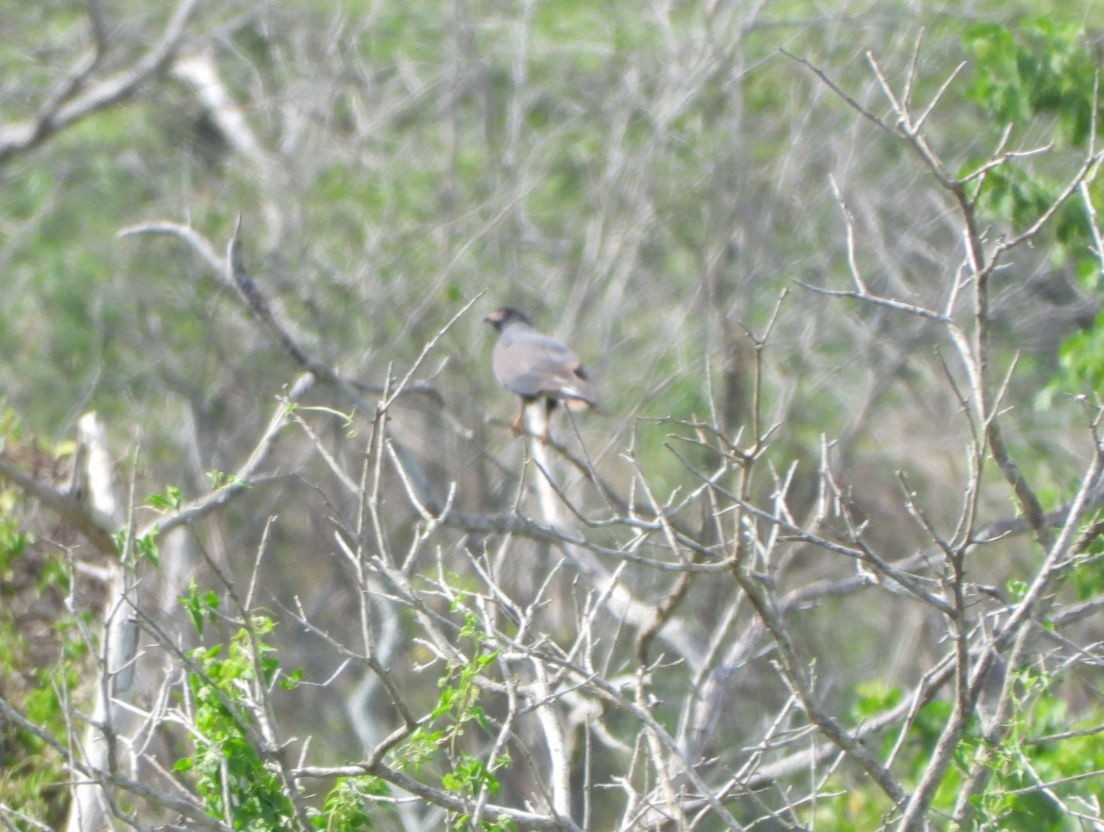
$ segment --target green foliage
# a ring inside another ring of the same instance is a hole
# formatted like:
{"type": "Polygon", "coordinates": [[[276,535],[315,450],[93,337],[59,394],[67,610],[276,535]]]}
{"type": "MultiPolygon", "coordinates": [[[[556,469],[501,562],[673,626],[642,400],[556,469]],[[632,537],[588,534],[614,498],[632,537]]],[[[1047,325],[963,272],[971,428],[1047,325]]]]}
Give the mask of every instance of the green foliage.
{"type": "Polygon", "coordinates": [[[1012,122],[1025,123],[1041,115],[1052,115],[1057,118],[1060,139],[1067,145],[1082,146],[1089,137],[1093,114],[1094,101],[1091,95],[1097,65],[1081,21],[1060,21],[1053,16],[1024,20],[1014,30],[993,23],[977,24],[966,29],[964,40],[975,66],[970,96],[1002,123],[1012,122]]]}
{"type": "MultiPolygon", "coordinates": [[[[1071,151],[1083,156],[1088,150],[1094,122],[1099,122],[1102,112],[1096,87],[1099,63],[1081,21],[1065,21],[1055,15],[1022,21],[1016,28],[984,23],[968,28],[963,39],[975,66],[968,95],[999,128],[1008,123],[1019,126],[1012,139],[1019,139],[1023,126],[1045,119],[1054,125],[1047,139],[1058,153],[1071,151]]],[[[978,204],[987,214],[1020,230],[1030,227],[1056,199],[1068,180],[1069,172],[1057,175],[1023,159],[992,169],[979,184],[978,204]]],[[[1098,290],[1104,255],[1096,253],[1088,211],[1079,199],[1070,199],[1058,210],[1045,237],[1053,265],[1070,267],[1088,290],[1098,290]]],[[[1085,393],[1102,389],[1104,374],[1104,319],[1098,317],[1093,326],[1069,336],[1060,348],[1058,377],[1038,396],[1039,405],[1048,406],[1059,392],[1085,393]]],[[[1098,184],[1088,190],[1098,206],[1104,193],[1098,184]]]]}
{"type": "Polygon", "coordinates": [[[144,535],[139,536],[131,540],[130,529],[125,528],[115,533],[113,537],[116,548],[122,553],[131,553],[136,552],[144,560],[157,567],[160,561],[160,552],[158,542],[159,532],[156,527],[151,531],[144,535]]]}
{"type": "Polygon", "coordinates": [[[388,791],[387,784],[378,778],[369,776],[350,778],[339,778],[327,796],[323,806],[323,812],[313,817],[312,821],[316,828],[328,832],[359,832],[374,829],[375,825],[372,814],[367,810],[366,804],[373,798],[386,795],[388,791]]]}
{"type": "Polygon", "coordinates": [[[17,520],[10,517],[0,517],[0,579],[8,572],[13,561],[21,555],[25,549],[28,542],[28,537],[22,530],[17,520]]]}
{"type": "Polygon", "coordinates": [[[161,513],[166,513],[179,510],[182,504],[182,494],[181,489],[172,485],[168,485],[164,490],[163,494],[158,494],[150,495],[146,500],[146,505],[161,513]]]}
{"type": "Polygon", "coordinates": [[[196,790],[213,816],[228,819],[234,829],[259,832],[287,827],[293,819],[294,807],[283,789],[279,776],[257,746],[256,722],[247,706],[252,698],[250,691],[255,685],[270,686],[279,672],[279,663],[272,648],[261,639],[273,630],[272,620],[256,616],[248,628],[240,628],[228,644],[196,649],[191,657],[197,669],[189,672],[187,680],[194,699],[196,735],[194,753],[177,761],[173,770],[193,773],[196,777],[196,790]]]}
{"type": "Polygon", "coordinates": [[[232,474],[217,470],[210,470],[205,474],[209,487],[213,491],[232,486],[237,487],[250,488],[250,483],[244,481],[237,476],[232,474]]]}
{"type": "Polygon", "coordinates": [[[1061,382],[1061,389],[1082,392],[1098,391],[1104,388],[1104,322],[1099,315],[1093,326],[1073,334],[1062,343],[1059,353],[1059,363],[1062,371],[1061,382]]]}
{"type": "Polygon", "coordinates": [[[1104,594],[1104,540],[1098,537],[1089,545],[1087,554],[1072,568],[1069,578],[1070,586],[1078,599],[1084,601],[1104,594]]]}
{"type": "MultiPolygon", "coordinates": [[[[277,685],[294,690],[302,672],[282,670],[276,649],[266,640],[276,625],[269,619],[259,615],[224,643],[195,649],[190,656],[195,668],[186,676],[195,706],[195,751],[177,761],[173,770],[195,776],[195,788],[213,817],[228,819],[235,830],[266,830],[282,828],[291,821],[294,808],[285,793],[276,769],[257,746],[259,735],[251,709],[256,701],[255,688],[277,685]]],[[[488,717],[479,703],[479,681],[496,659],[498,653],[481,648],[484,638],[474,617],[468,616],[461,632],[477,648],[468,661],[450,666],[447,674],[439,683],[439,697],[427,720],[391,753],[401,767],[416,772],[442,758],[449,762],[439,781],[444,789],[473,802],[483,791],[496,796],[502,788],[495,771],[511,764],[508,754],[502,754],[489,763],[458,748],[469,724],[488,731],[488,717]]],[[[389,786],[377,777],[339,778],[311,819],[316,828],[338,832],[374,829],[373,799],[387,794],[389,786]]],[[[181,602],[200,635],[216,618],[219,601],[214,592],[202,592],[193,582],[181,602]]],[[[504,819],[484,820],[478,828],[492,832],[504,832],[514,827],[504,819]]],[[[449,820],[453,829],[472,829],[471,816],[459,812],[449,820]]]]}
{"type": "Polygon", "coordinates": [[[1079,720],[1071,720],[1067,703],[1056,689],[1057,677],[1033,668],[1015,670],[1016,701],[1010,712],[1011,725],[1007,736],[998,748],[967,745],[964,751],[989,753],[988,766],[991,776],[985,789],[972,802],[981,828],[999,828],[1013,832],[1071,832],[1083,828],[1063,807],[1085,806],[1097,794],[1092,780],[1081,780],[1078,775],[1104,768],[1104,735],[1094,727],[1100,723],[1100,712],[1079,720]],[[1044,794],[1041,784],[1047,784],[1049,794],[1044,794]]]}
{"type": "MultiPolygon", "coordinates": [[[[178,760],[173,770],[195,775],[195,788],[213,817],[228,819],[234,829],[259,832],[290,827],[295,809],[269,756],[258,748],[260,734],[252,709],[256,706],[258,685],[269,691],[275,684],[286,690],[295,690],[301,678],[301,669],[287,671],[281,668],[277,649],[266,641],[276,627],[270,618],[257,615],[225,644],[196,648],[191,656],[195,669],[186,677],[195,705],[195,747],[193,753],[178,760]]],[[[322,810],[311,817],[316,828],[340,832],[353,832],[375,828],[367,807],[367,799],[386,793],[386,784],[374,777],[340,778],[324,799],[322,810]]],[[[215,621],[219,602],[214,592],[201,592],[193,581],[181,602],[201,636],[207,623],[215,621]]]]}
{"type": "MultiPolygon", "coordinates": [[[[70,577],[61,553],[50,553],[35,547],[14,513],[17,504],[6,492],[0,492],[0,587],[0,695],[47,735],[64,742],[68,723],[66,707],[77,698],[90,649],[73,617],[63,614],[53,622],[52,638],[30,637],[24,629],[26,619],[35,617],[27,605],[53,606],[60,612],[62,607],[47,600],[63,598],[69,589],[70,577]]],[[[0,805],[17,807],[26,814],[59,828],[63,824],[67,792],[62,784],[68,778],[61,755],[42,736],[0,718],[0,805]]]]}
{"type": "Polygon", "coordinates": [[[902,695],[899,687],[894,685],[887,685],[883,680],[869,680],[856,685],[856,699],[851,710],[852,719],[857,723],[877,715],[899,703],[902,695]]]}
{"type": "MultiPolygon", "coordinates": [[[[955,756],[955,762],[940,785],[932,808],[947,813],[955,806],[966,772],[978,758],[983,759],[988,770],[987,786],[971,803],[977,829],[998,829],[1010,832],[1074,832],[1082,827],[1038,787],[1042,783],[1049,784],[1050,793],[1073,807],[1089,805],[1095,793],[1094,781],[1078,779],[1084,772],[1104,769],[1104,734],[1098,729],[1103,715],[1098,709],[1072,720],[1064,693],[1057,689],[1059,677],[1029,667],[1015,671],[1015,692],[1008,733],[998,747],[986,743],[973,722],[955,756]]],[[[818,830],[851,832],[882,827],[891,808],[881,792],[867,781],[849,782],[847,775],[839,774],[824,788],[825,794],[810,811],[818,830]]],[[[951,716],[952,707],[948,701],[936,700],[921,707],[898,759],[908,779],[915,781],[926,769],[936,745],[951,716]]],[[[876,680],[859,685],[852,715],[857,724],[900,702],[900,691],[876,680]]],[[[883,737],[882,752],[887,754],[898,738],[893,734],[883,737]]]]}
{"type": "MultiPolygon", "coordinates": [[[[973,59],[974,71],[968,94],[999,127],[1009,123],[1022,126],[1048,117],[1055,124],[1050,140],[1059,148],[1087,148],[1093,116],[1095,60],[1084,32],[1078,24],[1056,22],[1049,17],[1024,21],[1013,30],[994,24],[979,24],[968,28],[963,40],[973,59]]],[[[993,215],[1011,222],[1014,228],[1023,229],[1035,221],[1056,200],[1065,182],[1043,171],[1023,164],[1011,164],[991,169],[979,194],[979,205],[993,215]]],[[[1076,262],[1085,259],[1090,232],[1081,206],[1073,203],[1062,207],[1055,219],[1055,239],[1065,250],[1056,258],[1063,262],[1068,256],[1076,262]]]]}
{"type": "Polygon", "coordinates": [[[486,729],[486,715],[479,703],[479,691],[477,680],[497,658],[497,651],[484,651],[479,647],[480,635],[476,619],[469,612],[463,634],[477,643],[477,650],[467,662],[450,665],[448,674],[437,683],[440,689],[437,703],[430,713],[430,720],[412,734],[408,747],[417,753],[406,759],[417,769],[432,751],[442,745],[455,743],[462,735],[467,723],[473,722],[486,729]]]}
{"type": "MultiPolygon", "coordinates": [[[[502,754],[489,764],[483,760],[461,750],[459,746],[470,723],[489,732],[488,717],[479,702],[479,681],[497,659],[498,652],[482,647],[485,638],[474,615],[465,612],[465,622],[460,635],[472,642],[474,650],[467,662],[450,665],[448,674],[439,681],[440,692],[437,703],[424,724],[419,726],[395,753],[396,759],[407,769],[417,771],[438,757],[443,750],[449,766],[440,777],[442,788],[473,802],[484,790],[492,795],[498,794],[501,785],[494,771],[510,765],[509,755],[502,754]]],[[[450,816],[451,829],[470,829],[471,817],[464,812],[450,816]]],[[[497,821],[484,821],[479,828],[490,831],[511,829],[511,825],[501,819],[497,821]]]]}
{"type": "Polygon", "coordinates": [[[190,581],[187,594],[179,598],[180,602],[187,612],[198,634],[203,636],[206,623],[214,623],[217,619],[217,612],[220,601],[216,593],[211,590],[201,593],[194,579],[190,581]]]}

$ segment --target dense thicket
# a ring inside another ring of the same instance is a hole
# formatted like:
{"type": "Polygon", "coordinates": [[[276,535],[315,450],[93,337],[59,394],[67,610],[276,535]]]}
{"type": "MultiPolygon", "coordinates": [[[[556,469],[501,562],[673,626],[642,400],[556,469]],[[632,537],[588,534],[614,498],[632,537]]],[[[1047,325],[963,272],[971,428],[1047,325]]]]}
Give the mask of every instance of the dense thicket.
{"type": "Polygon", "coordinates": [[[427,829],[1094,829],[1102,826],[1101,503],[1099,275],[1098,11],[1040,12],[1033,4],[777,3],[91,3],[22,4],[0,15],[0,484],[0,819],[8,828],[427,829]],[[507,430],[515,400],[493,380],[486,313],[517,306],[580,353],[601,395],[601,413],[553,418],[551,443],[507,430]]]}

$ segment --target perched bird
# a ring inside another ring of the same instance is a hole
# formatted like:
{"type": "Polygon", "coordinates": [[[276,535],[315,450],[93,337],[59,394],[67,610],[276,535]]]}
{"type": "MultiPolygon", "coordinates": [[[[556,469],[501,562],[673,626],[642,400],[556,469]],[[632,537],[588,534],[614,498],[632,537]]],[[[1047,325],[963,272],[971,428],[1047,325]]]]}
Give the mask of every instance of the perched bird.
{"type": "MultiPolygon", "coordinates": [[[[510,429],[516,434],[523,432],[523,420],[526,406],[540,399],[545,399],[547,415],[552,413],[558,401],[563,400],[571,411],[580,411],[596,407],[597,401],[593,386],[575,354],[564,344],[537,331],[526,316],[515,308],[503,307],[483,319],[500,334],[493,352],[493,366],[498,382],[521,397],[521,408],[510,429]]],[[[548,421],[545,421],[544,438],[548,438],[548,421]]]]}

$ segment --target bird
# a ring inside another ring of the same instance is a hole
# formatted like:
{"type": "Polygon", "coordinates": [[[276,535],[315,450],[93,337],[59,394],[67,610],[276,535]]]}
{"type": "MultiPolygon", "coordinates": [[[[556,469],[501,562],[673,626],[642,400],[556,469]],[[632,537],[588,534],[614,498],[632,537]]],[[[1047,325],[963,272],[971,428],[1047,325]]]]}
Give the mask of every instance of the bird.
{"type": "MultiPolygon", "coordinates": [[[[540,399],[545,399],[546,412],[549,416],[561,399],[572,412],[597,408],[597,396],[594,387],[576,355],[563,343],[536,330],[525,314],[511,307],[503,307],[485,317],[484,322],[492,326],[499,335],[493,351],[493,370],[498,381],[521,398],[521,407],[510,429],[516,436],[524,431],[523,420],[526,407],[540,399]]],[[[546,441],[549,437],[549,427],[546,419],[543,436],[546,441]]]]}

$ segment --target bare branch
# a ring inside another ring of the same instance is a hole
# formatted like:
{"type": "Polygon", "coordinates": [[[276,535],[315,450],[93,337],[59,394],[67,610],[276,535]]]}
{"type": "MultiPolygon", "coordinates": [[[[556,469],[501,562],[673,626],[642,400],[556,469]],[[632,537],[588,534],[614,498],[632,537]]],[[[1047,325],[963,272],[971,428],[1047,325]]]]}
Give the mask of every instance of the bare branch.
{"type": "MultiPolygon", "coordinates": [[[[21,154],[31,151],[60,131],[83,119],[129,98],[151,77],[163,71],[181,47],[186,35],[187,25],[199,4],[199,0],[180,0],[159,38],[141,59],[127,69],[111,77],[89,84],[91,74],[99,63],[99,51],[78,64],[58,90],[48,98],[43,109],[33,121],[12,124],[0,129],[0,165],[21,154]]],[[[93,19],[97,42],[102,43],[95,13],[93,19]]]]}

